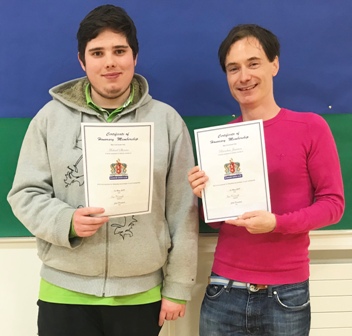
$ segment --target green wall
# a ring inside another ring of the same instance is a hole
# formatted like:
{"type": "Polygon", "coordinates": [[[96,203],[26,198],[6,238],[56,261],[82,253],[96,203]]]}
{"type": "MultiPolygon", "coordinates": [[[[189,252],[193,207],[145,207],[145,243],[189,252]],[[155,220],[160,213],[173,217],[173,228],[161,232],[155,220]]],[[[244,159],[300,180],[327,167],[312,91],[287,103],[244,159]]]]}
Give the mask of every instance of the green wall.
{"type": "MultiPolygon", "coordinates": [[[[9,205],[6,200],[6,196],[11,186],[23,137],[31,119],[29,118],[0,118],[0,142],[1,150],[0,179],[0,207],[1,211],[0,228],[0,237],[28,237],[32,235],[27,230],[14,216],[9,205]]],[[[341,230],[352,229],[352,171],[351,167],[352,159],[352,114],[325,114],[323,116],[329,124],[334,135],[340,156],[345,189],[346,203],[346,209],[343,218],[338,224],[322,229],[323,230],[341,230]]],[[[201,117],[197,116],[193,117],[183,117],[189,129],[194,146],[194,129],[220,125],[224,124],[231,120],[232,116],[207,116],[201,117]]],[[[200,223],[200,232],[205,233],[214,232],[202,220],[200,223]]],[[[32,154],[35,155],[35,147],[32,154]]]]}

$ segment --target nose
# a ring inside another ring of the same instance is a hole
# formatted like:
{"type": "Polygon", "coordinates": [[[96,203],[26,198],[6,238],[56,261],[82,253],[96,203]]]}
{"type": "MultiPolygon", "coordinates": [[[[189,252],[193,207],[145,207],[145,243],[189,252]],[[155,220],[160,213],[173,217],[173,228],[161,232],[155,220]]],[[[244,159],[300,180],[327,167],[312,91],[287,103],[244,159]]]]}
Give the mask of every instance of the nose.
{"type": "Polygon", "coordinates": [[[246,68],[241,68],[240,75],[240,80],[241,82],[245,82],[249,81],[251,77],[250,70],[249,70],[246,68]]]}
{"type": "Polygon", "coordinates": [[[107,53],[105,56],[105,62],[106,68],[114,68],[116,65],[116,61],[114,55],[111,53],[107,53]]]}

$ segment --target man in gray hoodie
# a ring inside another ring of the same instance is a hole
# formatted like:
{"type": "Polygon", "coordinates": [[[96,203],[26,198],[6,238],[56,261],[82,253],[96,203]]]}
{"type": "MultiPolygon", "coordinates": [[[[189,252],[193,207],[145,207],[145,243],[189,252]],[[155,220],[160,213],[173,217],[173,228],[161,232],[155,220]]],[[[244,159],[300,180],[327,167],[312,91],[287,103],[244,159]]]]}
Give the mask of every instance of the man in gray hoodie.
{"type": "Polygon", "coordinates": [[[87,77],[72,80],[52,88],[50,92],[53,99],[45,105],[31,121],[23,142],[13,186],[8,195],[8,200],[16,216],[37,239],[38,253],[42,263],[39,297],[38,331],[40,336],[75,335],[96,336],[100,335],[147,336],[158,335],[165,320],[174,320],[184,315],[186,301],[190,300],[196,274],[198,222],[196,199],[188,187],[187,172],[194,164],[191,141],[185,124],[177,112],[170,106],[154,99],[148,94],[148,84],[145,78],[135,73],[138,53],[138,42],[134,23],[122,8],[111,5],[102,5],[93,10],[82,20],[77,34],[79,62],[87,77]],[[127,123],[154,122],[154,167],[152,205],[152,213],[114,218],[103,216],[104,208],[90,207],[85,206],[81,132],[81,122],[92,123],[127,123]]]}

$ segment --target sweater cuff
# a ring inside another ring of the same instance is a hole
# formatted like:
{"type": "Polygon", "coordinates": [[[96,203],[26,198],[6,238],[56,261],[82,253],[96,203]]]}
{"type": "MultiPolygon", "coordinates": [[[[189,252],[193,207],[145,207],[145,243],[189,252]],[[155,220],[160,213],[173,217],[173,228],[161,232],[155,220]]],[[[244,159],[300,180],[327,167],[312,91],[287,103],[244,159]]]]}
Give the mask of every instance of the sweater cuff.
{"type": "Polygon", "coordinates": [[[179,304],[186,304],[187,302],[186,300],[182,300],[166,297],[165,297],[164,296],[162,297],[169,301],[179,304]]]}
{"type": "Polygon", "coordinates": [[[191,299],[191,293],[193,285],[193,284],[188,285],[184,284],[176,283],[170,283],[166,282],[163,286],[162,292],[162,296],[166,298],[177,298],[177,300],[181,300],[190,301],[191,299]]]}

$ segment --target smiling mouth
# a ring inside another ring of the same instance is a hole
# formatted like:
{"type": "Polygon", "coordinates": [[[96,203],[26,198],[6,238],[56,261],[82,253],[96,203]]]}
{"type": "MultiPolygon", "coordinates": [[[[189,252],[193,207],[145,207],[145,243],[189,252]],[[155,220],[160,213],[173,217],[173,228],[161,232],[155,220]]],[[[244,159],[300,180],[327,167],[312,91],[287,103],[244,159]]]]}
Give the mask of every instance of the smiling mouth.
{"type": "Polygon", "coordinates": [[[240,91],[248,91],[253,89],[258,85],[256,84],[250,86],[239,88],[237,89],[240,91]]]}
{"type": "Polygon", "coordinates": [[[114,73],[108,73],[103,75],[104,78],[110,79],[114,79],[120,76],[120,73],[116,72],[112,72],[114,73]]]}

